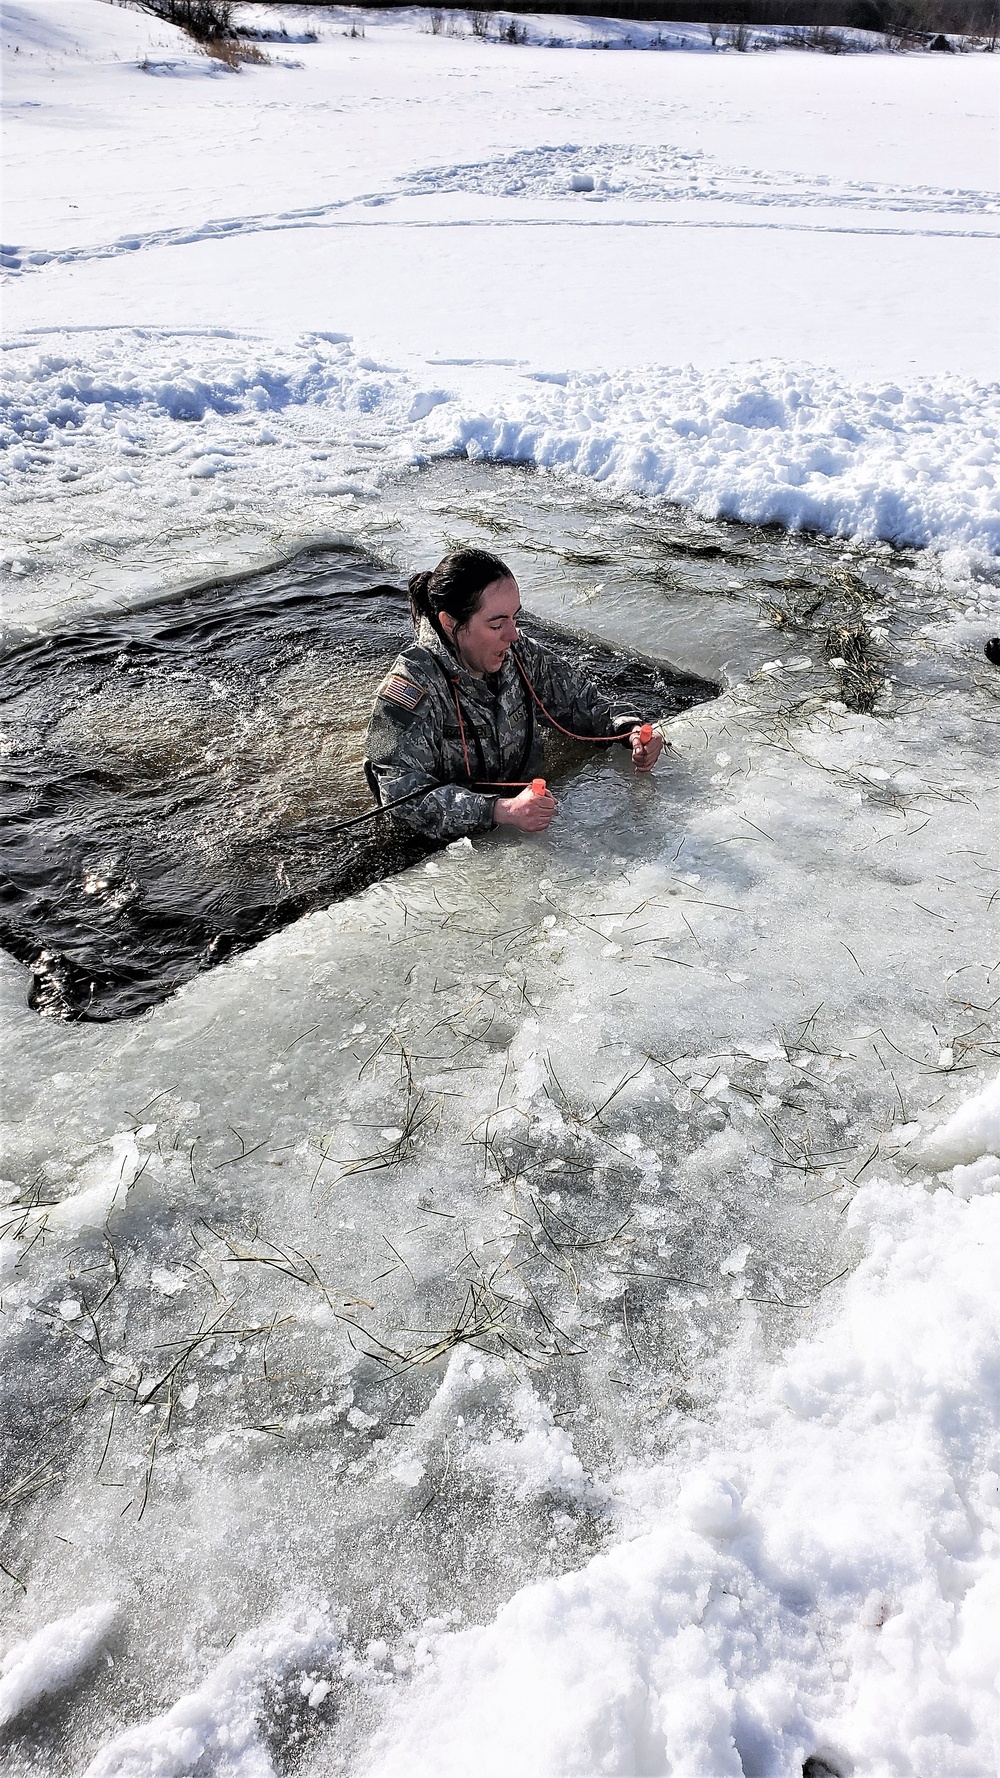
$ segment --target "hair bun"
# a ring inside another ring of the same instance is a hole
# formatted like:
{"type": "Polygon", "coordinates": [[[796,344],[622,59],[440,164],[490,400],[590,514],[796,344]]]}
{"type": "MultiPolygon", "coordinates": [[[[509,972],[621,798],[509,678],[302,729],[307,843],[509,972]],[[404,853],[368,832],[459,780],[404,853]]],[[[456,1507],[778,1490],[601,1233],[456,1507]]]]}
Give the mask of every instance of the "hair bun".
{"type": "Polygon", "coordinates": [[[432,570],[422,570],[411,575],[408,581],[409,600],[414,627],[418,630],[422,617],[432,618],[432,609],[428,590],[432,576],[432,570]]]}

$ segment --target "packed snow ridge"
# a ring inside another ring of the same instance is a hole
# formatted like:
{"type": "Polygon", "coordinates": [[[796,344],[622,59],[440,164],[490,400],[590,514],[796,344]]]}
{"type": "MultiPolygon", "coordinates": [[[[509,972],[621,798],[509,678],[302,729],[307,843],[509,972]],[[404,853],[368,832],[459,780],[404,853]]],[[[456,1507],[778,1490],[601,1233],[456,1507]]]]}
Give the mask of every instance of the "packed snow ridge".
{"type": "MultiPolygon", "coordinates": [[[[212,334],[195,337],[111,331],[86,338],[68,333],[10,348],[0,415],[8,492],[16,498],[56,497],[60,486],[82,485],[93,495],[113,490],[146,509],[188,503],[207,478],[223,478],[229,500],[251,504],[285,487],[291,499],[358,491],[372,482],[330,474],[321,442],[335,448],[345,433],[388,454],[381,470],[446,454],[518,462],[592,480],[611,492],[666,496],[701,513],[869,539],[993,554],[1000,550],[1000,391],[945,376],[906,387],[890,382],[851,386],[833,373],[797,372],[775,363],[714,372],[659,368],[618,372],[523,373],[483,412],[449,384],[443,364],[433,385],[360,356],[349,343],[309,336],[284,347],[212,334]]],[[[7,564],[32,554],[14,545],[7,564]]]]}

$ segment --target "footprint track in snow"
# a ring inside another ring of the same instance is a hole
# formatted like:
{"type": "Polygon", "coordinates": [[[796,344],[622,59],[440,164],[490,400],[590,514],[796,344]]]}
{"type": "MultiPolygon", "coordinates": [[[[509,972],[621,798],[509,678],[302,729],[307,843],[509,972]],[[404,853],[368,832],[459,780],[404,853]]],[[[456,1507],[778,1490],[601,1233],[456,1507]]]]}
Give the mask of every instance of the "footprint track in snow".
{"type": "Polygon", "coordinates": [[[833,180],[824,176],[725,166],[700,150],[685,150],[669,145],[654,147],[605,144],[586,147],[573,144],[526,149],[490,161],[421,170],[407,177],[408,195],[466,192],[478,195],[562,198],[574,191],[573,179],[592,181],[592,186],[575,188],[582,198],[600,202],[609,198],[649,201],[697,198],[769,205],[860,207],[871,210],[973,214],[1000,214],[1000,194],[984,191],[833,180]]]}
{"type": "MultiPolygon", "coordinates": [[[[487,161],[422,169],[398,177],[392,188],[302,208],[219,219],[172,228],[130,232],[113,242],[80,247],[20,250],[14,245],[0,245],[0,268],[10,273],[43,270],[46,266],[115,257],[152,248],[187,245],[251,234],[355,223],[344,213],[390,205],[397,199],[463,194],[491,198],[562,200],[573,196],[592,206],[609,201],[734,203],[755,208],[819,208],[912,216],[924,214],[981,218],[1000,214],[1000,194],[980,190],[840,181],[805,174],[726,167],[702,152],[665,145],[647,148],[608,144],[585,147],[569,144],[522,150],[487,161]]],[[[786,219],[770,226],[796,227],[786,219]]],[[[729,218],[718,226],[741,226],[729,218]]],[[[595,226],[599,219],[588,213],[587,221],[595,226]]],[[[697,225],[689,216],[681,225],[697,225]]]]}

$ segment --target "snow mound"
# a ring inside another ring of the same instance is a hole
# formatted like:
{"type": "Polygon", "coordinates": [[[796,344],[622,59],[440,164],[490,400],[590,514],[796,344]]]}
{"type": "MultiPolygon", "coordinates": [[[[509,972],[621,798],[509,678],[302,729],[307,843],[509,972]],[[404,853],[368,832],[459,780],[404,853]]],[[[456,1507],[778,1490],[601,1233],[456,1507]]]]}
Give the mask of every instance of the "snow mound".
{"type": "Polygon", "coordinates": [[[99,1654],[118,1615],[118,1604],[106,1601],[92,1606],[86,1606],[45,1626],[29,1638],[14,1644],[0,1664],[0,1728],[12,1722],[21,1713],[42,1699],[65,1690],[84,1674],[99,1654]]]}
{"type": "MultiPolygon", "coordinates": [[[[87,1769],[86,1778],[182,1778],[186,1774],[211,1772],[215,1778],[272,1778],[273,1767],[260,1737],[259,1724],[266,1688],[298,1679],[304,1669],[328,1664],[338,1642],[327,1618],[317,1610],[279,1619],[244,1635],[198,1689],[180,1699],[168,1712],[150,1722],[124,1732],[99,1752],[87,1769]]],[[[303,1696],[326,1695],[316,1670],[310,1672],[308,1682],[300,1685],[303,1696]]]]}
{"type": "Polygon", "coordinates": [[[942,1125],[926,1138],[923,1147],[923,1159],[944,1169],[939,1176],[959,1197],[968,1198],[1000,1190],[1000,1076],[965,1103],[942,1125]]]}

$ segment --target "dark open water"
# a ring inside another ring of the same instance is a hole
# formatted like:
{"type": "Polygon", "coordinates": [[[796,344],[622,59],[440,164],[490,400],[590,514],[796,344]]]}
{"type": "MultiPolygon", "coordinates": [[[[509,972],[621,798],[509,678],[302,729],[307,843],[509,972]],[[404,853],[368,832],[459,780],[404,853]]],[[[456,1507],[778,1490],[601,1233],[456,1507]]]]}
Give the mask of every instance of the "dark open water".
{"type": "MultiPolygon", "coordinates": [[[[374,561],[352,550],[323,548],[253,577],[213,584],[124,615],[94,618],[41,639],[13,643],[0,661],[0,713],[6,752],[0,781],[0,942],[28,968],[28,1001],[39,1012],[64,1018],[113,1019],[147,1009],[195,974],[315,908],[352,893],[423,856],[429,848],[378,818],[345,834],[330,829],[372,806],[360,763],[374,690],[411,630],[406,599],[374,561]]],[[[711,682],[533,619],[528,630],[579,662],[608,690],[634,688],[651,717],[666,716],[716,693],[711,682]]],[[[556,775],[571,763],[564,755],[548,765],[556,775]]]]}

